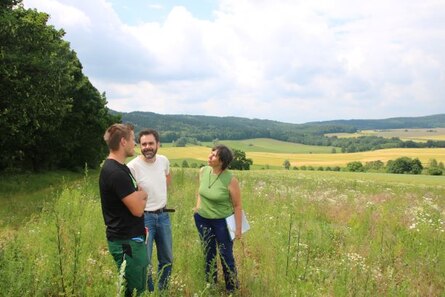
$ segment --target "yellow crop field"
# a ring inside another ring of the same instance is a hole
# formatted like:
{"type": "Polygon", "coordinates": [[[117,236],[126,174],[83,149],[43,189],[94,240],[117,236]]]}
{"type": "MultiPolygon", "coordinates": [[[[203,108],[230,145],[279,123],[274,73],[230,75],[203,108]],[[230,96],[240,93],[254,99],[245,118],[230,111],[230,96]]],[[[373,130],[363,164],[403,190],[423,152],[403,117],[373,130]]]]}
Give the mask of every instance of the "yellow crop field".
{"type": "Polygon", "coordinates": [[[195,159],[205,161],[207,161],[209,155],[211,150],[210,148],[202,146],[190,146],[185,147],[163,147],[159,149],[159,153],[164,155],[168,157],[170,159],[195,159]]]}
{"type": "Polygon", "coordinates": [[[364,136],[376,136],[388,138],[397,137],[404,141],[411,140],[411,141],[424,142],[428,140],[434,140],[436,141],[445,140],[445,128],[432,128],[426,129],[397,129],[375,130],[364,130],[354,133],[334,133],[326,134],[326,136],[336,136],[340,138],[348,138],[364,136]]]}
{"type": "Polygon", "coordinates": [[[412,158],[419,158],[420,161],[425,164],[431,159],[435,159],[439,162],[445,162],[445,148],[421,149],[406,149],[398,148],[396,149],[388,149],[364,152],[353,153],[321,154],[282,154],[264,153],[256,152],[247,154],[247,158],[252,158],[255,164],[264,164],[280,166],[282,165],[284,160],[289,160],[292,166],[310,165],[315,166],[344,166],[348,163],[354,161],[366,162],[379,160],[386,162],[389,160],[404,156],[412,158]]]}
{"type": "MultiPolygon", "coordinates": [[[[366,162],[380,160],[384,162],[405,156],[412,158],[418,158],[423,164],[427,164],[430,159],[435,159],[439,162],[445,162],[445,148],[424,148],[420,149],[414,148],[398,148],[394,149],[388,149],[354,153],[318,154],[298,154],[280,153],[258,152],[246,152],[246,157],[252,159],[255,165],[259,165],[282,166],[284,160],[289,160],[292,166],[300,166],[304,165],[319,166],[344,166],[348,163],[354,161],[366,162]]],[[[159,153],[166,155],[170,159],[194,159],[206,161],[210,150],[208,147],[196,146],[191,147],[168,147],[159,149],[159,153]]]]}

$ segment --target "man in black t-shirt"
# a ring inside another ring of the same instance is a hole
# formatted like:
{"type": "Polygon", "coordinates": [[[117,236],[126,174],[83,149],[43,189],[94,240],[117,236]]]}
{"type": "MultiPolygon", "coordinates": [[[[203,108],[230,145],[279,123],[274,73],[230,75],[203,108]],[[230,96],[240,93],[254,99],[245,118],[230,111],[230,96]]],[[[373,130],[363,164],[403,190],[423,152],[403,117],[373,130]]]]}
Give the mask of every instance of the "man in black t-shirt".
{"type": "Polygon", "coordinates": [[[106,234],[109,250],[119,269],[125,260],[126,296],[130,296],[135,288],[139,295],[146,289],[146,278],[148,262],[145,241],[145,229],[143,216],[147,198],[147,193],[139,189],[137,184],[129,169],[125,164],[126,158],[134,155],[135,144],[133,126],[124,124],[114,124],[108,128],[103,137],[109,148],[110,152],[102,167],[99,180],[102,211],[106,227],[106,234]]]}

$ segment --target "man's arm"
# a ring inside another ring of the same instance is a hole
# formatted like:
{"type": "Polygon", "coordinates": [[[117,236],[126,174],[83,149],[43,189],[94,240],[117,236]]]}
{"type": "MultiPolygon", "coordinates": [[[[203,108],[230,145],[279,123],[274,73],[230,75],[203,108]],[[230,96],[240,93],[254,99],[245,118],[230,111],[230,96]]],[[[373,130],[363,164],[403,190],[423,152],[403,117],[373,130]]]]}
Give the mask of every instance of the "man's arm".
{"type": "Polygon", "coordinates": [[[171,175],[169,172],[166,176],[166,183],[168,189],[171,183],[171,175]]]}
{"type": "Polygon", "coordinates": [[[140,217],[144,215],[144,211],[147,199],[147,194],[144,190],[140,190],[132,193],[123,198],[122,201],[126,206],[132,214],[133,216],[140,217]]]}

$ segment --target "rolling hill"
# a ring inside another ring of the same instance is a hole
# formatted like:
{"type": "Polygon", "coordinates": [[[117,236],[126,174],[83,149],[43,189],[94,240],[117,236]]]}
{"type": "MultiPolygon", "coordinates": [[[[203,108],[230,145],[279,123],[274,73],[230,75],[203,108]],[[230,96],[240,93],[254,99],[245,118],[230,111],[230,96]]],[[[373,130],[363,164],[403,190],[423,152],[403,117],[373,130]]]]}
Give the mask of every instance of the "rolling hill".
{"type": "Polygon", "coordinates": [[[260,138],[266,138],[309,145],[324,146],[333,146],[342,148],[342,152],[352,152],[372,150],[385,148],[408,147],[445,147],[445,141],[432,141],[426,144],[420,144],[409,142],[404,142],[397,138],[390,139],[376,136],[368,136],[351,139],[324,136],[329,133],[353,133],[363,129],[423,128],[436,128],[445,127],[445,114],[418,117],[393,118],[377,120],[344,120],[317,122],[301,124],[294,124],[262,119],[252,119],[237,117],[224,117],[193,115],[165,115],[148,112],[132,112],[128,113],[112,111],[112,113],[120,114],[123,122],[133,123],[137,132],[145,127],[150,127],[160,131],[161,140],[165,143],[175,141],[182,137],[199,141],[212,141],[216,139],[233,140],[260,138]]]}
{"type": "Polygon", "coordinates": [[[318,122],[314,122],[306,123],[309,125],[319,125],[323,126],[328,125],[333,125],[350,126],[360,130],[383,129],[399,129],[422,128],[445,128],[445,114],[437,114],[435,115],[426,116],[420,117],[400,117],[384,119],[370,120],[362,119],[340,120],[324,121],[318,122]]]}

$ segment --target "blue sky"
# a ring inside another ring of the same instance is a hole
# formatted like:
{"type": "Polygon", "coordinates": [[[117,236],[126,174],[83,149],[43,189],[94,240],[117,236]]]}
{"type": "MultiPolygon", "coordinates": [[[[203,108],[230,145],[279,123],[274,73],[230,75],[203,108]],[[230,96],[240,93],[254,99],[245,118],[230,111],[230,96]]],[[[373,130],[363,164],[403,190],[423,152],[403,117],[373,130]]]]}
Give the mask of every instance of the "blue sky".
{"type": "Polygon", "coordinates": [[[218,0],[183,1],[105,0],[24,0],[24,5],[51,14],[50,23],[67,31],[65,38],[77,53],[86,74],[99,91],[106,93],[109,108],[120,111],[149,111],[164,114],[186,114],[259,118],[295,123],[339,119],[375,119],[406,116],[421,116],[445,112],[445,0],[386,0],[364,1],[342,0],[333,1],[321,0],[306,1],[296,0],[218,0]]]}
{"type": "Polygon", "coordinates": [[[113,9],[119,16],[122,21],[123,22],[130,25],[136,25],[147,22],[164,22],[172,9],[176,6],[184,6],[196,19],[213,20],[213,11],[217,9],[217,0],[175,1],[168,0],[160,1],[134,0],[113,0],[108,2],[112,5],[113,9]]]}

